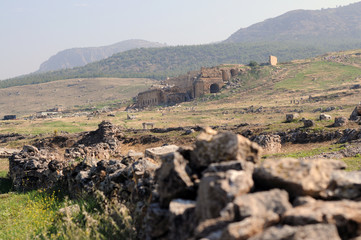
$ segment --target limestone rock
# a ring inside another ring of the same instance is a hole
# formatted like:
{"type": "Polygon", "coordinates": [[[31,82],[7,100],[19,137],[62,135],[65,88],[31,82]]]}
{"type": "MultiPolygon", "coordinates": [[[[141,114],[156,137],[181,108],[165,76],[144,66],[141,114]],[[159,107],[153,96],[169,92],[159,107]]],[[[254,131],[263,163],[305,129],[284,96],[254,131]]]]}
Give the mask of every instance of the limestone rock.
{"type": "Polygon", "coordinates": [[[309,224],[322,223],[334,224],[337,226],[340,236],[344,239],[348,239],[360,235],[361,231],[361,203],[347,200],[337,201],[320,201],[320,200],[313,203],[302,205],[289,210],[284,214],[281,221],[285,224],[296,226],[301,226],[309,224]]]}
{"type": "Polygon", "coordinates": [[[321,121],[325,121],[330,120],[333,118],[331,116],[323,113],[321,115],[320,113],[319,120],[321,121]]]}
{"type": "Polygon", "coordinates": [[[221,215],[223,218],[234,221],[239,221],[249,217],[256,217],[273,219],[277,218],[288,210],[292,208],[292,205],[289,203],[288,194],[285,190],[274,189],[269,191],[253,193],[239,196],[231,203],[227,205],[227,207],[222,210],[221,215]]]}
{"type": "Polygon", "coordinates": [[[314,225],[309,225],[298,227],[286,226],[288,225],[281,226],[277,226],[266,229],[264,232],[257,235],[249,239],[252,240],[303,240],[307,239],[328,240],[341,240],[338,234],[337,229],[334,225],[328,224],[312,224],[314,225]]]}
{"type": "Polygon", "coordinates": [[[191,179],[190,174],[190,170],[188,166],[188,161],[184,159],[180,153],[176,152],[167,156],[167,157],[161,166],[156,172],[158,185],[157,189],[163,206],[167,205],[172,199],[179,198],[192,198],[192,195],[195,195],[194,184],[191,179]]]}
{"type": "Polygon", "coordinates": [[[361,172],[359,171],[348,172],[344,171],[334,171],[331,176],[331,180],[327,190],[325,194],[327,198],[346,199],[356,199],[361,197],[361,172]]]}
{"type": "Polygon", "coordinates": [[[153,159],[157,161],[161,161],[162,158],[168,154],[175,152],[179,149],[179,147],[175,145],[167,145],[165,146],[159,147],[146,149],[145,152],[145,157],[148,157],[153,159]]]}
{"type": "Polygon", "coordinates": [[[229,170],[225,172],[210,173],[206,173],[201,180],[198,190],[198,195],[196,207],[196,213],[198,218],[201,221],[212,218],[220,217],[220,212],[228,203],[232,201],[238,196],[248,193],[253,186],[252,174],[244,171],[229,170]]]}
{"type": "Polygon", "coordinates": [[[261,149],[256,143],[252,142],[246,138],[242,136],[229,132],[217,133],[213,131],[208,130],[200,134],[195,144],[195,147],[191,155],[191,165],[197,168],[203,168],[208,167],[211,163],[215,163],[224,161],[241,160],[249,161],[254,163],[259,161],[261,149]]]}
{"type": "Polygon", "coordinates": [[[168,239],[177,240],[185,240],[192,236],[194,228],[196,227],[195,208],[195,201],[191,201],[182,199],[176,199],[172,200],[169,206],[170,218],[170,227],[169,225],[170,233],[168,239]]]}
{"type": "Polygon", "coordinates": [[[265,218],[255,217],[251,217],[247,218],[242,221],[233,223],[230,223],[222,232],[222,234],[219,239],[226,240],[245,240],[261,232],[267,227],[277,223],[279,220],[278,216],[272,215],[270,216],[272,217],[265,218]]]}
{"type": "Polygon", "coordinates": [[[225,172],[229,170],[234,170],[241,171],[241,170],[253,173],[254,168],[254,164],[250,162],[244,161],[227,161],[229,162],[214,163],[210,164],[207,169],[206,169],[201,173],[203,174],[208,173],[225,172]]]}
{"type": "Polygon", "coordinates": [[[332,172],[339,169],[343,169],[347,166],[344,162],[330,159],[301,159],[286,158],[282,159],[267,159],[262,163],[260,167],[256,168],[254,172],[254,179],[257,186],[263,188],[279,188],[287,190],[292,197],[307,195],[315,197],[320,197],[327,188],[330,182],[332,172]]]}
{"type": "Polygon", "coordinates": [[[336,117],[335,120],[334,125],[332,126],[336,127],[345,126],[348,122],[347,118],[345,117],[336,117]]]}
{"type": "Polygon", "coordinates": [[[153,202],[148,208],[146,217],[145,222],[145,230],[147,238],[148,239],[168,239],[167,235],[169,231],[169,211],[166,209],[159,207],[161,206],[153,202]]]}

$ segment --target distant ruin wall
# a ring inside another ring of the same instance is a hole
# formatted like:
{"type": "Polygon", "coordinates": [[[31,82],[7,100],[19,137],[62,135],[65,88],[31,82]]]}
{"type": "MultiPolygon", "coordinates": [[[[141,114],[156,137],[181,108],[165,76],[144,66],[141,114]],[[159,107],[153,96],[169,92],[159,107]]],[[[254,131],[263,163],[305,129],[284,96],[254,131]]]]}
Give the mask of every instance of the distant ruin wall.
{"type": "Polygon", "coordinates": [[[139,107],[151,106],[155,106],[158,105],[163,102],[162,90],[158,89],[152,89],[138,94],[137,102],[139,107]]]}
{"type": "Polygon", "coordinates": [[[278,62],[277,57],[270,55],[269,58],[269,64],[272,66],[276,66],[277,64],[277,60],[278,62]]]}
{"type": "Polygon", "coordinates": [[[137,101],[137,107],[155,106],[161,104],[172,104],[186,101],[200,97],[205,94],[214,93],[219,92],[223,85],[233,77],[239,74],[243,65],[220,65],[222,66],[208,68],[202,67],[200,71],[196,71],[188,72],[187,74],[165,80],[163,88],[149,90],[138,94],[137,101]]]}

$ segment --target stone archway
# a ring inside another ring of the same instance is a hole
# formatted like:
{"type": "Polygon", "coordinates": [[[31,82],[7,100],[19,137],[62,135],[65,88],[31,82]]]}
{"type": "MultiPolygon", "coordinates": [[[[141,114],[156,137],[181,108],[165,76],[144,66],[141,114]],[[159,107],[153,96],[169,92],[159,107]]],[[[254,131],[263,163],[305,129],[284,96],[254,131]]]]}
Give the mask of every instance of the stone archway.
{"type": "Polygon", "coordinates": [[[220,89],[218,84],[214,83],[215,84],[211,84],[210,87],[210,93],[218,93],[220,89]]]}

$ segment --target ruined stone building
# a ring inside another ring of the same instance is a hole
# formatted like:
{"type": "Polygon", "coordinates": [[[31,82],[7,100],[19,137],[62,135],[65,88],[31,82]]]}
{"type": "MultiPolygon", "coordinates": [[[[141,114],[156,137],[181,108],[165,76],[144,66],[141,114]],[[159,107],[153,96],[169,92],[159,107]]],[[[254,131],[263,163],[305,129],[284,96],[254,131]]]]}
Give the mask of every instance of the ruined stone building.
{"type": "Polygon", "coordinates": [[[141,108],[148,106],[154,106],[162,104],[169,105],[191,100],[200,97],[205,94],[219,92],[226,82],[230,80],[232,76],[237,76],[240,70],[243,65],[220,65],[222,66],[207,68],[203,67],[200,71],[196,71],[188,72],[188,74],[168,79],[163,82],[163,86],[154,88],[138,94],[136,106],[141,108]]]}

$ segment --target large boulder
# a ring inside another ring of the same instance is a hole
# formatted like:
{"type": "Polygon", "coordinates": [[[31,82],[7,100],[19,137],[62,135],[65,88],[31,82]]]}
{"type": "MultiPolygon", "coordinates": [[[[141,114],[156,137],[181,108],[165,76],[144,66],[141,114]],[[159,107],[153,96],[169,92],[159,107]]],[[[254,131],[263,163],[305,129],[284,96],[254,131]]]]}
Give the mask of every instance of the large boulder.
{"type": "Polygon", "coordinates": [[[199,220],[203,221],[207,219],[219,217],[220,216],[220,212],[228,203],[233,201],[237,196],[248,193],[253,186],[252,173],[244,171],[229,170],[225,172],[206,173],[201,180],[199,185],[197,201],[196,208],[196,213],[199,220]]]}
{"type": "Polygon", "coordinates": [[[175,153],[170,154],[165,158],[163,163],[157,171],[156,175],[158,186],[157,188],[160,199],[162,206],[167,206],[171,200],[177,198],[194,199],[196,192],[194,184],[191,178],[191,170],[188,165],[188,161],[184,159],[182,155],[177,152],[173,152],[175,153]]]}
{"type": "Polygon", "coordinates": [[[211,163],[215,163],[225,161],[239,160],[240,161],[249,161],[255,163],[259,161],[260,157],[261,149],[257,144],[242,136],[229,132],[224,132],[218,133],[208,127],[205,132],[201,133],[196,141],[194,150],[191,153],[191,160],[190,165],[196,168],[204,168],[208,167],[211,163]]]}
{"type": "Polygon", "coordinates": [[[283,159],[267,159],[262,163],[260,167],[256,168],[254,172],[254,179],[257,187],[266,188],[278,188],[285,189],[293,197],[305,195],[316,197],[325,196],[325,192],[330,184],[331,175],[334,170],[345,169],[346,165],[344,162],[336,160],[326,159],[301,159],[285,158],[283,159]]]}

